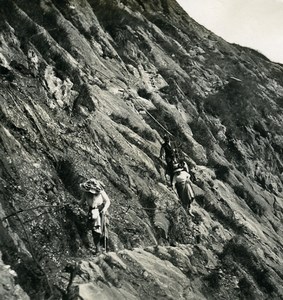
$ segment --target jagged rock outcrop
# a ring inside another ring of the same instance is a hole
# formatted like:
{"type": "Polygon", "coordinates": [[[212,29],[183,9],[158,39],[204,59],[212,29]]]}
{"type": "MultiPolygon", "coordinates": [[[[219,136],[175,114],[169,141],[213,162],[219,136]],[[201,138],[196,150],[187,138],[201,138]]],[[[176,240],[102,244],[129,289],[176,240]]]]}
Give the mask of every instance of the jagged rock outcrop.
{"type": "Polygon", "coordinates": [[[282,128],[283,66],[272,62],[256,51],[227,43],[192,20],[174,1],[102,0],[61,1],[51,0],[26,1],[18,0],[0,0],[0,114],[1,118],[0,131],[0,196],[1,212],[0,245],[4,263],[17,273],[17,282],[32,299],[54,298],[73,299],[99,297],[103,299],[278,299],[283,297],[282,243],[283,201],[283,133],[282,128]],[[95,258],[90,255],[88,237],[85,229],[86,215],[78,206],[80,196],[79,183],[90,176],[101,178],[111,199],[109,253],[95,258]],[[190,217],[181,206],[175,194],[165,185],[163,164],[158,158],[162,137],[169,130],[175,144],[190,166],[195,168],[196,181],[192,184],[197,196],[192,208],[194,216],[190,217]]]}
{"type": "Polygon", "coordinates": [[[15,284],[15,280],[14,279],[17,275],[15,271],[11,269],[10,265],[5,265],[2,260],[1,258],[0,261],[0,291],[1,299],[6,300],[6,299],[17,300],[27,300],[31,299],[29,297],[22,289],[18,284],[15,284]]]}

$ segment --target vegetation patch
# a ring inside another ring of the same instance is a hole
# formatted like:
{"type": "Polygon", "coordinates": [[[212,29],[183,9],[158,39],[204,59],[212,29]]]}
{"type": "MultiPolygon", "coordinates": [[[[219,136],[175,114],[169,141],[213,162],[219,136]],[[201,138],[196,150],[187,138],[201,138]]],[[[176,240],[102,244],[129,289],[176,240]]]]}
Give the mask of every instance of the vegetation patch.
{"type": "Polygon", "coordinates": [[[153,93],[148,92],[146,88],[139,88],[137,91],[138,95],[141,97],[149,100],[151,98],[152,94],[153,93]]]}
{"type": "Polygon", "coordinates": [[[220,255],[220,259],[224,260],[223,259],[228,256],[232,256],[232,260],[243,266],[248,272],[248,273],[252,275],[254,280],[257,284],[261,291],[265,293],[266,295],[270,295],[277,292],[278,290],[275,283],[272,282],[270,274],[264,263],[260,261],[258,257],[253,253],[252,249],[247,241],[243,237],[237,236],[230,240],[224,247],[223,251],[220,255]]]}
{"type": "Polygon", "coordinates": [[[233,217],[233,212],[231,208],[227,207],[224,205],[225,201],[223,202],[221,206],[216,204],[215,202],[210,199],[204,196],[197,196],[196,199],[197,203],[204,209],[210,213],[212,213],[216,218],[223,226],[227,228],[231,228],[233,230],[238,234],[243,233],[244,230],[243,225],[239,224],[233,217]]]}
{"type": "Polygon", "coordinates": [[[213,149],[213,146],[215,142],[215,139],[212,133],[209,128],[209,127],[205,122],[205,121],[200,118],[198,118],[189,124],[194,135],[195,140],[200,144],[206,148],[209,149],[213,149]]]}
{"type": "Polygon", "coordinates": [[[129,115],[125,116],[120,115],[111,113],[110,117],[111,119],[118,124],[121,124],[129,128],[134,132],[144,139],[149,140],[147,141],[155,142],[156,140],[156,136],[154,131],[149,128],[144,126],[140,126],[137,121],[133,120],[129,115]]]}
{"type": "Polygon", "coordinates": [[[275,109],[268,103],[260,95],[256,95],[253,91],[257,89],[256,82],[252,82],[247,80],[244,82],[234,80],[230,80],[219,92],[206,98],[204,104],[204,108],[205,112],[220,119],[222,124],[233,133],[233,137],[237,137],[241,138],[245,132],[246,125],[252,127],[266,112],[271,113],[275,109]]]}
{"type": "Polygon", "coordinates": [[[72,162],[64,158],[55,162],[55,167],[59,177],[68,191],[76,198],[80,198],[81,194],[78,183],[82,181],[82,177],[78,174],[72,162]]]}
{"type": "Polygon", "coordinates": [[[152,223],[155,215],[156,203],[157,199],[155,195],[152,193],[146,193],[145,191],[141,190],[138,193],[139,200],[143,208],[145,208],[146,211],[152,223]]]}
{"type": "Polygon", "coordinates": [[[216,289],[218,290],[220,286],[220,282],[221,278],[219,272],[218,272],[215,270],[213,270],[213,271],[204,277],[204,280],[208,283],[208,287],[211,288],[216,289]]]}
{"type": "Polygon", "coordinates": [[[225,182],[227,182],[228,179],[230,174],[230,170],[228,166],[223,165],[219,164],[218,163],[215,167],[215,172],[216,178],[225,182]]]}
{"type": "Polygon", "coordinates": [[[264,214],[265,210],[256,200],[254,195],[243,186],[242,185],[240,186],[235,186],[233,187],[235,194],[245,200],[246,203],[253,212],[254,213],[259,216],[261,217],[264,214]]]}

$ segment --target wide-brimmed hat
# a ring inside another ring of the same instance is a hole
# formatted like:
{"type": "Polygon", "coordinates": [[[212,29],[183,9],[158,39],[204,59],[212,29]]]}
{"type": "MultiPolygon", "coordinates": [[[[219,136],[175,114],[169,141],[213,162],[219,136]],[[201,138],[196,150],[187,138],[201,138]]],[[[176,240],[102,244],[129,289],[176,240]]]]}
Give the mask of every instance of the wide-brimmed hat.
{"type": "Polygon", "coordinates": [[[86,181],[80,184],[80,187],[83,191],[93,193],[91,194],[96,194],[100,192],[104,189],[104,184],[100,181],[94,178],[91,178],[86,181]]]}

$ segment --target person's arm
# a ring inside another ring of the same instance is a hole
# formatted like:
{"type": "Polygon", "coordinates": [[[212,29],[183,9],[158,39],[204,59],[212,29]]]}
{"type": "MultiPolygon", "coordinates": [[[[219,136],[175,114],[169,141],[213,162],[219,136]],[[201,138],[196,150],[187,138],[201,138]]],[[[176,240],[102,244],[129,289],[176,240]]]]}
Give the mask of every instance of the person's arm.
{"type": "Polygon", "coordinates": [[[110,200],[108,196],[104,190],[101,191],[101,196],[103,197],[104,203],[104,209],[103,207],[102,211],[104,214],[108,209],[110,205],[110,200]]]}
{"type": "Polygon", "coordinates": [[[82,198],[79,203],[79,206],[82,206],[86,200],[85,193],[83,193],[82,198]]]}
{"type": "Polygon", "coordinates": [[[189,169],[187,164],[184,160],[184,170],[189,173],[189,169]]]}
{"type": "Polygon", "coordinates": [[[160,151],[160,153],[159,158],[163,158],[165,150],[164,149],[163,145],[162,144],[160,151]]]}

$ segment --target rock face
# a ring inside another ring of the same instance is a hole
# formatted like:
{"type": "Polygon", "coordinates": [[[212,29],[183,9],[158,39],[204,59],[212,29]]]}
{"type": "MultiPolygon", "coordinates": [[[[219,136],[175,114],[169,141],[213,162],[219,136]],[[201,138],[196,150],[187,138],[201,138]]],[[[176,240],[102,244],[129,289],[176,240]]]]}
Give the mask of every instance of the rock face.
{"type": "Polygon", "coordinates": [[[3,264],[3,262],[1,258],[0,261],[0,291],[1,299],[6,300],[10,300],[8,299],[15,300],[27,300],[31,299],[29,297],[22,289],[18,284],[15,284],[15,280],[14,279],[17,275],[15,271],[11,269],[12,268],[8,265],[3,264]]]}
{"type": "Polygon", "coordinates": [[[6,270],[1,279],[8,288],[0,290],[0,299],[29,299],[19,286],[33,299],[180,299],[282,299],[283,295],[283,226],[283,132],[282,128],[283,102],[283,66],[272,62],[256,51],[226,42],[196,23],[172,0],[141,1],[137,0],[70,0],[66,1],[46,0],[30,1],[0,0],[0,138],[1,144],[0,167],[0,246],[3,262],[17,273],[16,284],[6,270]],[[86,227],[86,210],[78,207],[81,194],[78,183],[88,177],[96,177],[103,181],[111,199],[109,252],[96,257],[91,255],[86,227]],[[162,138],[168,131],[179,153],[195,171],[196,178],[192,184],[197,197],[192,206],[193,217],[188,215],[173,192],[166,186],[163,163],[158,158],[162,138]]]}

